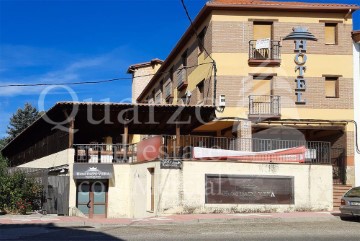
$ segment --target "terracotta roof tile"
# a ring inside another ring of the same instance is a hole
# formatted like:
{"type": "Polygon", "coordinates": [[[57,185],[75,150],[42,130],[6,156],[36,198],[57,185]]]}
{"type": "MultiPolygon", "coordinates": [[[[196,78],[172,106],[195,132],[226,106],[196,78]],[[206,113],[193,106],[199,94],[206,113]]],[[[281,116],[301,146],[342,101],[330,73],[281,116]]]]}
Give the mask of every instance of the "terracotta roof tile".
{"type": "Polygon", "coordinates": [[[319,3],[299,2],[286,2],[278,1],[258,0],[214,0],[210,2],[215,5],[215,4],[219,4],[240,5],[252,5],[257,4],[255,5],[272,6],[293,6],[302,7],[300,6],[307,7],[344,7],[348,8],[349,7],[353,7],[358,8],[359,6],[355,4],[344,4],[324,3],[319,3]]]}

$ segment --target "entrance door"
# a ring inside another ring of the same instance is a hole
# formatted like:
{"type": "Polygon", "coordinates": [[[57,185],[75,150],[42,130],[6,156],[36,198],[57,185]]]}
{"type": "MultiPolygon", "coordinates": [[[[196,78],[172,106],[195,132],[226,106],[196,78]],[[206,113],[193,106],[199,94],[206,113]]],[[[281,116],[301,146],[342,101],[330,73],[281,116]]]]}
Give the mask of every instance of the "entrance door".
{"type": "Polygon", "coordinates": [[[151,211],[154,211],[154,169],[152,168],[153,169],[149,169],[149,170],[151,177],[151,211]]]}
{"type": "Polygon", "coordinates": [[[100,217],[105,218],[107,213],[107,204],[108,180],[85,180],[83,181],[79,181],[77,185],[77,207],[82,213],[91,218],[96,217],[100,217]]]}

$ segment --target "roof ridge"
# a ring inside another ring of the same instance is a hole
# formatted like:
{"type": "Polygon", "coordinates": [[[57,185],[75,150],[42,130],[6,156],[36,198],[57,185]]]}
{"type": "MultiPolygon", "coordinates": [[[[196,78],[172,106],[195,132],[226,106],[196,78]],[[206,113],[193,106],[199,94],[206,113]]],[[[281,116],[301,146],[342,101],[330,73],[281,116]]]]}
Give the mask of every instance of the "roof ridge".
{"type": "Polygon", "coordinates": [[[333,3],[319,2],[313,2],[293,1],[272,0],[212,0],[208,2],[211,4],[218,5],[222,4],[237,5],[251,5],[255,4],[266,5],[275,5],[296,6],[302,6],[300,5],[307,6],[336,6],[341,7],[339,6],[347,7],[351,6],[358,7],[360,6],[356,4],[333,3]]]}

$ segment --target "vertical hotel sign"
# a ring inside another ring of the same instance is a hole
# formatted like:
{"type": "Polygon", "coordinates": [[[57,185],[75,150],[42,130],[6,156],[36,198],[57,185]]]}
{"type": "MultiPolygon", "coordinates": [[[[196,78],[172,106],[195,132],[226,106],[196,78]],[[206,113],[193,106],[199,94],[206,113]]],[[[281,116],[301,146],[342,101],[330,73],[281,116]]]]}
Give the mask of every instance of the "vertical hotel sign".
{"type": "Polygon", "coordinates": [[[294,40],[295,44],[295,51],[296,55],[294,60],[296,65],[295,70],[297,76],[295,80],[296,84],[295,92],[296,98],[296,104],[306,104],[306,100],[302,98],[306,88],[306,80],[304,76],[306,69],[305,65],[307,61],[307,41],[317,41],[314,35],[309,32],[307,28],[303,27],[295,27],[291,33],[283,39],[286,40],[294,40]]]}

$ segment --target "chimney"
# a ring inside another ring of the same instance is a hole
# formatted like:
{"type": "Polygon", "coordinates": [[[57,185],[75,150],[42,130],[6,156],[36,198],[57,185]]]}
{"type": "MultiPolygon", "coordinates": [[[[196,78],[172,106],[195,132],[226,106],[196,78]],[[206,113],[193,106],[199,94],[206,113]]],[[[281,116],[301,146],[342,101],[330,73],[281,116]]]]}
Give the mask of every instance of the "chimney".
{"type": "Polygon", "coordinates": [[[152,59],[151,61],[143,63],[140,63],[132,65],[128,68],[127,73],[132,74],[132,103],[136,103],[136,101],[139,96],[148,84],[152,78],[153,76],[158,70],[163,62],[162,60],[158,59],[152,59]]]}

